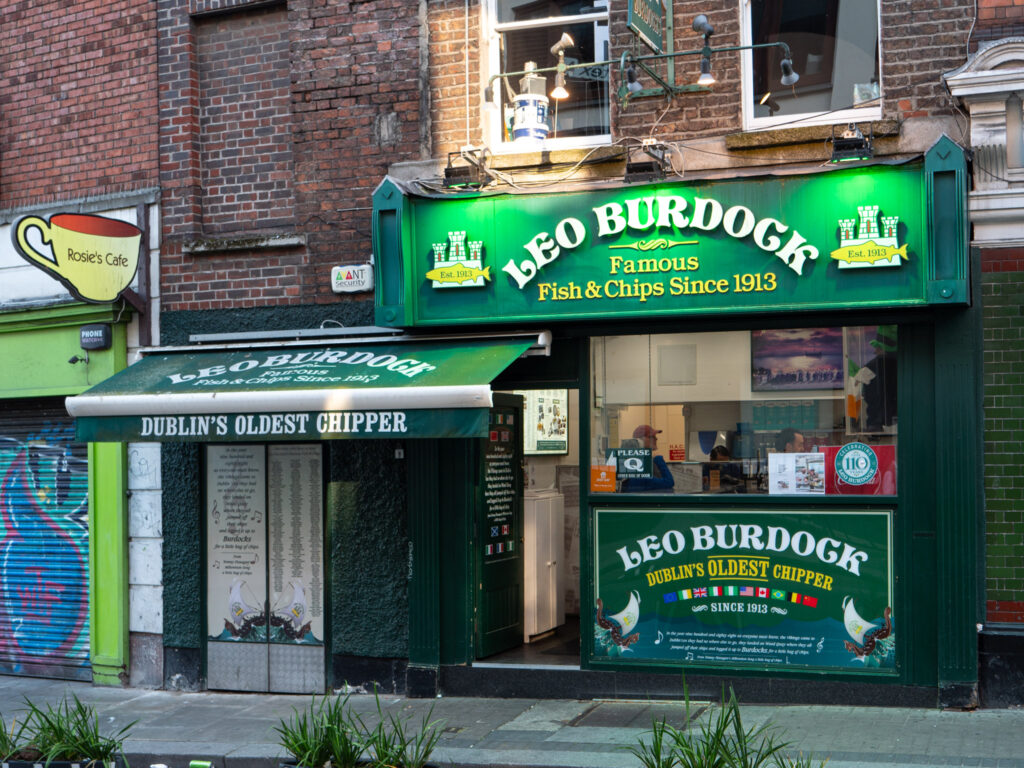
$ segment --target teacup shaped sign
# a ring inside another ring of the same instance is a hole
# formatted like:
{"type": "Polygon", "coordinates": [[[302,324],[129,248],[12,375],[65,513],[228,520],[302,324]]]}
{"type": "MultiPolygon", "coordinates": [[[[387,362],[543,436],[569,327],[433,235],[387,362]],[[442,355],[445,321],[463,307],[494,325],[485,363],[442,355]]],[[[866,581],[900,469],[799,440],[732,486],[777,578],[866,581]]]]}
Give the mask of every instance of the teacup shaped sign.
{"type": "Polygon", "coordinates": [[[18,220],[12,230],[13,244],[20,255],[33,265],[49,273],[58,280],[79,300],[94,303],[106,303],[114,301],[124,289],[129,286],[137,271],[142,232],[138,227],[123,221],[91,214],[59,213],[51,216],[49,221],[36,216],[28,216],[18,220]],[[39,230],[42,244],[50,247],[39,250],[29,241],[28,232],[33,229],[39,230]]]}

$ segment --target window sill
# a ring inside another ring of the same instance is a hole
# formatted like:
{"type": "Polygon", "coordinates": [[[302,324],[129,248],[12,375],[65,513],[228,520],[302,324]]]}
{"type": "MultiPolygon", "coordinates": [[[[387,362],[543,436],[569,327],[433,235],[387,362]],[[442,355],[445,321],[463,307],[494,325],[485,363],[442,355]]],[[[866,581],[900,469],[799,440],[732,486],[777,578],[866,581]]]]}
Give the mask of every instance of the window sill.
{"type": "MultiPolygon", "coordinates": [[[[748,131],[727,135],[725,138],[726,148],[730,150],[750,150],[811,143],[817,143],[830,139],[833,134],[833,125],[815,125],[776,129],[748,131]]],[[[899,122],[895,120],[871,120],[870,129],[876,139],[897,136],[900,130],[899,122]]],[[[869,134],[864,123],[857,123],[864,133],[869,134]]]]}
{"type": "Polygon", "coordinates": [[[210,237],[193,240],[184,243],[182,249],[184,253],[196,255],[205,255],[225,252],[297,248],[306,246],[306,236],[299,234],[294,235],[249,235],[210,237]]]}
{"type": "Polygon", "coordinates": [[[608,142],[587,147],[571,147],[553,148],[541,146],[522,148],[509,144],[503,145],[488,158],[489,167],[499,170],[505,170],[574,164],[584,159],[593,164],[605,162],[621,161],[623,154],[622,149],[608,142]]]}

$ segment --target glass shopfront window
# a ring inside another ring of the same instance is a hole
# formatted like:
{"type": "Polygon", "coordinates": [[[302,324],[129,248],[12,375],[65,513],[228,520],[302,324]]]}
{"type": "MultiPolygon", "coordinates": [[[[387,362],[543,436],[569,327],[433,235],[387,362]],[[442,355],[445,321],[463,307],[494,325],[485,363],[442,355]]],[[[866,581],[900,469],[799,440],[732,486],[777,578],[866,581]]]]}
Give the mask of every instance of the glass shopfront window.
{"type": "Polygon", "coordinates": [[[897,334],[895,325],[593,337],[591,414],[592,492],[660,494],[712,494],[733,493],[811,496],[896,494],[897,396],[896,362],[897,334]]]}

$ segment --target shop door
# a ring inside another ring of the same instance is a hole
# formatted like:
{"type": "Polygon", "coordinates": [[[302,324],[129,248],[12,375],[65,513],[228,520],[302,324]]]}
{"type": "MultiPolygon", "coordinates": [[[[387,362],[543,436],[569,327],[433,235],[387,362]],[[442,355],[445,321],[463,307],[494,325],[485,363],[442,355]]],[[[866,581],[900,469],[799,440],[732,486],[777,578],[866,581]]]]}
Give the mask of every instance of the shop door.
{"type": "Polygon", "coordinates": [[[209,689],[288,693],[318,693],[325,689],[323,582],[323,490],[322,447],[318,444],[256,445],[209,445],[206,456],[207,685],[209,689]]]}
{"type": "Polygon", "coordinates": [[[0,673],[90,681],[88,602],[88,464],[86,444],[73,443],[74,423],[59,404],[47,403],[21,409],[8,403],[0,423],[0,673]]]}
{"type": "Polygon", "coordinates": [[[490,416],[489,434],[483,449],[483,477],[477,499],[475,531],[476,549],[477,593],[475,609],[475,638],[477,658],[484,658],[521,644],[523,637],[523,563],[522,548],[523,536],[522,397],[495,394],[490,416]]]}

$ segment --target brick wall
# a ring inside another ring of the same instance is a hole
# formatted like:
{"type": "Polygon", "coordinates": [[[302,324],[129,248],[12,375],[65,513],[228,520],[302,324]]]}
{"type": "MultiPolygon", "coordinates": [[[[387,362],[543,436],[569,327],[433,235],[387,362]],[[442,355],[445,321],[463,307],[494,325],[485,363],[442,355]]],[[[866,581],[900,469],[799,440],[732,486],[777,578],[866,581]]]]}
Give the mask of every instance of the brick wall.
{"type": "Polygon", "coordinates": [[[163,189],[163,307],[172,311],[369,300],[369,296],[338,296],[330,292],[329,275],[333,264],[367,262],[370,252],[371,195],[392,162],[427,156],[422,139],[420,84],[420,3],[403,0],[356,0],[328,4],[314,0],[290,0],[287,5],[249,0],[158,0],[160,68],[161,178],[163,189]],[[229,59],[247,59],[251,52],[219,48],[221,34],[252,47],[269,43],[280,68],[274,68],[273,89],[242,90],[245,104],[257,103],[273,124],[264,126],[268,150],[258,152],[259,161],[248,167],[234,166],[237,176],[265,186],[265,201],[253,200],[247,189],[232,200],[227,190],[213,191],[212,145],[225,137],[229,123],[214,127],[208,105],[216,107],[209,74],[218,69],[217,88],[241,79],[240,90],[255,86],[245,79],[265,76],[272,67],[261,58],[261,72],[232,74],[229,59]],[[306,244],[278,250],[245,247],[245,240],[262,235],[293,236],[306,244]],[[234,235],[233,250],[188,253],[187,243],[209,243],[234,235]],[[285,156],[283,127],[285,106],[291,145],[290,180],[285,156]],[[217,128],[221,135],[204,143],[204,129],[217,128]],[[233,35],[244,28],[241,41],[233,35]]]}
{"type": "Polygon", "coordinates": [[[156,109],[156,56],[152,45],[156,20],[154,4],[140,0],[78,0],[73,5],[63,0],[4,1],[0,9],[0,209],[102,194],[116,194],[157,185],[156,109]]]}
{"type": "MultiPolygon", "coordinates": [[[[953,114],[953,107],[939,75],[964,63],[975,4],[968,0],[904,0],[882,3],[883,117],[891,119],[953,114]]],[[[471,0],[468,42],[466,34],[462,1],[438,0],[429,4],[432,139],[436,157],[457,149],[467,141],[466,86],[469,82],[468,126],[471,143],[481,142],[480,116],[481,48],[479,14],[482,0],[471,0]]],[[[634,100],[622,114],[612,105],[613,134],[618,138],[655,136],[669,141],[719,136],[742,129],[740,94],[740,53],[720,53],[713,56],[713,72],[718,82],[711,93],[678,95],[670,104],[661,98],[634,100]]],[[[713,47],[740,45],[741,3],[703,0],[676,0],[673,5],[676,51],[699,49],[704,39],[690,28],[694,16],[704,13],[716,30],[710,41],[713,47]]],[[[610,15],[611,59],[617,60],[623,51],[632,46],[635,37],[626,28],[627,4],[621,0],[612,0],[610,15]]],[[[695,83],[699,73],[699,56],[677,58],[676,77],[677,83],[695,83]]],[[[612,93],[618,86],[619,66],[612,65],[612,93]]]]}
{"type": "Polygon", "coordinates": [[[203,234],[208,235],[254,229],[267,230],[294,225],[294,183],[291,132],[289,39],[287,13],[283,7],[202,18],[194,25],[198,83],[200,169],[203,234]]]}
{"type": "Polygon", "coordinates": [[[986,543],[986,621],[1024,623],[1024,562],[1019,554],[1024,534],[1024,390],[1021,364],[1024,359],[1024,316],[1020,313],[1024,302],[1024,249],[1001,249],[982,252],[983,281],[985,448],[986,543]]]}

